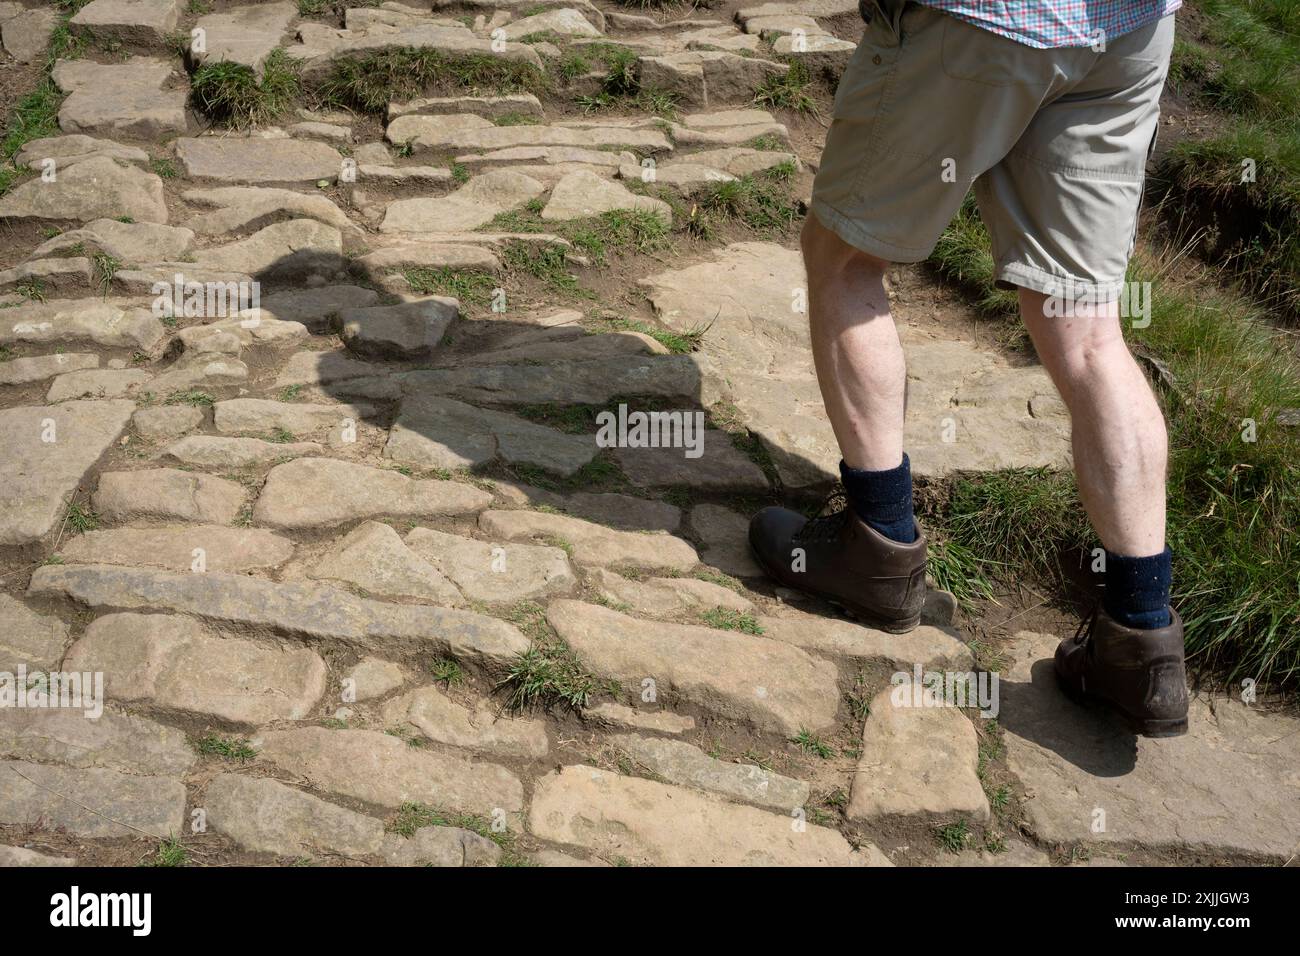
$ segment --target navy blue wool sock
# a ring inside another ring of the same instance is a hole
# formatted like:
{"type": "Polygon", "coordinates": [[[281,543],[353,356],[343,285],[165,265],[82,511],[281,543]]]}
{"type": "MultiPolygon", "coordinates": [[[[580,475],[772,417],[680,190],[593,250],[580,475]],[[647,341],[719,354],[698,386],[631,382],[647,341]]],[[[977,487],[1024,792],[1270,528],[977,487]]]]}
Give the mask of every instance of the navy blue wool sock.
{"type": "Polygon", "coordinates": [[[1172,620],[1169,607],[1171,584],[1171,551],[1167,546],[1160,554],[1143,557],[1123,556],[1106,551],[1105,586],[1103,590],[1103,606],[1107,614],[1118,623],[1136,629],[1154,629],[1168,626],[1172,620]]]}
{"type": "Polygon", "coordinates": [[[901,543],[913,543],[916,539],[913,511],[912,484],[909,461],[905,453],[900,465],[892,469],[877,471],[854,469],[841,460],[840,467],[842,481],[849,503],[860,519],[886,537],[901,543]]]}

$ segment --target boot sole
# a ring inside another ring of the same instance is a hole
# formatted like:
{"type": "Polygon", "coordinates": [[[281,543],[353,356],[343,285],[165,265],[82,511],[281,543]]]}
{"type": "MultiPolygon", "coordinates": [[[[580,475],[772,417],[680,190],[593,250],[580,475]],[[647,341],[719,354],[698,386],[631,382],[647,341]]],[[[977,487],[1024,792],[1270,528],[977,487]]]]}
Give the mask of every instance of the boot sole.
{"type": "Polygon", "coordinates": [[[1188,717],[1161,719],[1136,717],[1109,699],[1101,696],[1082,691],[1069,684],[1057,673],[1057,683],[1067,698],[1080,705],[1097,704],[1120,716],[1135,735],[1155,739],[1183,736],[1188,732],[1188,717]]]}
{"type": "Polygon", "coordinates": [[[905,634],[915,629],[920,624],[920,613],[913,617],[899,620],[883,618],[875,611],[853,603],[839,596],[830,594],[804,585],[796,585],[788,581],[767,563],[764,557],[751,545],[750,550],[759,565],[769,577],[781,584],[820,598],[843,610],[856,621],[891,634],[905,634]]]}

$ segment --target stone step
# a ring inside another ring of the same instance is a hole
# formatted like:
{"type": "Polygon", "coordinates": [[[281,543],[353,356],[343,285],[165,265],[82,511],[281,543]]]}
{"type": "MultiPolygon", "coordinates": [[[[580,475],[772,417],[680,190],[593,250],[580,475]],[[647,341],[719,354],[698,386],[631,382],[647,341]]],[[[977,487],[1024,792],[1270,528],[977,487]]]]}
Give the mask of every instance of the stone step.
{"type": "Polygon", "coordinates": [[[531,465],[566,476],[574,474],[595,457],[598,450],[591,436],[568,434],[506,413],[480,408],[450,399],[433,396],[413,396],[403,401],[383,452],[385,458],[420,469],[463,469],[485,464],[498,458],[514,463],[531,465]]]}
{"type": "Polygon", "coordinates": [[[159,442],[178,437],[200,426],[204,419],[204,413],[199,407],[186,405],[163,406],[140,408],[132,415],[132,425],[139,437],[149,442],[159,442]]]}
{"type": "Polygon", "coordinates": [[[510,604],[571,592],[578,584],[565,551],[561,548],[486,542],[425,528],[413,528],[406,536],[406,545],[454,583],[469,600],[487,603],[510,604]]]}
{"type": "Polygon", "coordinates": [[[93,137],[81,134],[66,134],[28,140],[14,157],[15,166],[45,168],[47,160],[54,159],[56,170],[87,159],[101,157],[116,160],[126,164],[145,164],[149,162],[149,154],[140,148],[126,145],[105,137],[93,137]]]}
{"type": "Polygon", "coordinates": [[[196,50],[192,43],[188,49],[187,57],[192,68],[197,68],[206,63],[228,62],[248,67],[260,84],[266,59],[279,44],[284,33],[299,12],[296,4],[281,1],[236,7],[219,13],[211,13],[199,18],[193,28],[203,31],[204,42],[202,50],[196,50]]]}
{"type": "Polygon", "coordinates": [[[384,137],[394,145],[410,144],[416,150],[454,151],[459,153],[491,151],[522,147],[574,147],[584,149],[626,149],[641,155],[659,156],[673,151],[673,142],[658,128],[633,128],[612,125],[604,126],[538,125],[497,126],[479,116],[467,121],[463,116],[459,118],[407,115],[397,118],[389,126],[384,137]]]}
{"type": "Polygon", "coordinates": [[[339,314],[342,338],[349,350],[363,358],[377,360],[422,360],[430,358],[439,348],[448,327],[459,315],[459,302],[453,297],[427,296],[395,305],[341,310],[339,314]]]}
{"type": "Polygon", "coordinates": [[[640,211],[657,216],[666,227],[672,224],[672,210],[668,203],[658,199],[633,193],[620,184],[588,170],[578,170],[564,175],[552,188],[548,201],[540,213],[542,220],[565,221],[597,217],[607,212],[620,211],[640,211]]]}
{"type": "Polygon", "coordinates": [[[29,594],[60,594],[89,607],[156,611],[167,610],[194,615],[212,622],[273,629],[277,633],[324,640],[336,639],[370,650],[385,648],[404,652],[443,653],[495,670],[508,667],[530,644],[515,627],[497,619],[466,611],[414,605],[397,605],[360,598],[331,586],[290,581],[278,583],[239,574],[183,574],[101,565],[45,565],[33,572],[29,594]]]}
{"type": "Polygon", "coordinates": [[[231,468],[254,467],[291,458],[322,455],[325,451],[324,447],[314,442],[275,442],[254,438],[199,435],[191,435],[170,444],[162,451],[162,457],[181,463],[206,467],[231,468]]]}
{"type": "Polygon", "coordinates": [[[524,116],[541,117],[545,114],[540,100],[532,94],[521,93],[491,96],[460,96],[419,98],[402,102],[389,102],[387,109],[387,118],[390,122],[400,116],[413,114],[436,115],[474,114],[490,119],[495,119],[504,116],[524,116]]]}
{"type": "Polygon", "coordinates": [[[495,865],[501,852],[495,844],[475,833],[455,827],[433,826],[420,828],[410,839],[386,832],[380,820],[336,805],[268,778],[259,778],[228,773],[217,776],[207,787],[204,803],[212,829],[227,836],[247,850],[300,859],[318,854],[356,859],[375,856],[388,865],[457,866],[495,865]]]}
{"type": "Polygon", "coordinates": [[[933,823],[949,823],[957,816],[985,823],[992,815],[978,775],[979,749],[975,727],[958,708],[933,699],[920,684],[907,682],[882,690],[871,699],[862,737],[862,753],[854,774],[847,814],[850,819],[873,822],[891,818],[918,818],[933,823]]]}
{"type": "Polygon", "coordinates": [[[195,266],[199,269],[251,275],[258,278],[279,277],[305,277],[314,274],[330,277],[346,265],[342,255],[342,238],[339,230],[310,219],[293,219],[266,226],[244,239],[195,252],[195,266]]]}
{"type": "Polygon", "coordinates": [[[66,96],[59,108],[58,127],[66,133],[124,135],[157,140],[169,134],[182,133],[187,129],[186,107],[187,89],[179,83],[172,64],[164,60],[145,57],[132,57],[130,63],[102,64],[86,59],[59,59],[51,73],[52,80],[66,96]]]}
{"type": "Polygon", "coordinates": [[[49,855],[22,847],[0,845],[0,868],[37,867],[71,867],[77,865],[77,859],[70,857],[60,857],[49,855]]]}
{"type": "Polygon", "coordinates": [[[59,13],[53,8],[24,8],[16,3],[0,4],[0,45],[19,64],[35,63],[45,56],[50,37],[57,24],[59,13]]]}
{"type": "Polygon", "coordinates": [[[97,252],[113,257],[124,265],[135,265],[157,261],[160,250],[165,250],[167,257],[179,260],[193,244],[194,233],[192,229],[145,222],[124,223],[114,219],[101,218],[89,222],[84,226],[66,231],[45,241],[32,252],[30,259],[56,255],[70,255],[83,250],[87,254],[97,252]]]}
{"type": "Polygon", "coordinates": [[[187,220],[187,226],[199,235],[217,237],[255,233],[269,226],[296,220],[312,220],[335,229],[342,234],[355,234],[359,229],[337,205],[326,196],[279,188],[230,186],[226,187],[184,190],[181,197],[188,203],[211,210],[194,215],[187,220]]]}
{"type": "Polygon", "coordinates": [[[268,475],[253,512],[254,522],[283,530],[334,526],[356,520],[388,516],[413,518],[474,513],[487,507],[492,501],[492,495],[467,483],[409,478],[395,471],[324,458],[304,458],[275,466],[268,475]]]}
{"type": "Polygon", "coordinates": [[[128,774],[105,768],[69,768],[5,759],[0,762],[0,823],[51,830],[63,829],[72,835],[89,838],[150,836],[158,841],[181,833],[185,820],[186,790],[181,781],[167,777],[128,774]]]}
{"type": "Polygon", "coordinates": [[[105,768],[126,773],[167,776],[183,776],[198,758],[183,732],[146,718],[105,711],[92,718],[82,711],[67,708],[25,709],[7,707],[0,710],[0,756],[44,763],[54,762],[78,768],[105,768]]]}
{"type": "Polygon", "coordinates": [[[58,617],[38,613],[8,594],[0,593],[0,669],[13,675],[21,664],[25,664],[29,671],[45,671],[52,667],[62,658],[68,635],[67,627],[58,617]]]}
{"type": "Polygon", "coordinates": [[[636,763],[664,781],[718,794],[736,801],[789,814],[805,806],[811,790],[808,784],[753,765],[722,761],[709,756],[697,747],[684,742],[655,737],[622,734],[609,737],[609,743],[622,751],[636,763]]]}
{"type": "Polygon", "coordinates": [[[127,400],[72,401],[53,406],[26,406],[0,410],[0,445],[6,452],[0,459],[0,491],[4,506],[0,511],[0,547],[21,547],[32,545],[56,530],[62,520],[66,504],[104,452],[115,442],[128,423],[135,405],[127,400]]]}
{"type": "Polygon", "coordinates": [[[66,373],[55,378],[51,383],[45,397],[46,401],[52,404],[73,399],[92,398],[105,399],[134,397],[142,392],[144,388],[154,377],[151,373],[138,369],[88,369],[66,373]]]}
{"type": "Polygon", "coordinates": [[[427,686],[409,692],[388,702],[381,713],[384,721],[388,727],[411,727],[430,740],[458,748],[479,751],[505,758],[539,759],[550,750],[545,721],[537,719],[513,719],[499,713],[485,701],[478,701],[472,709],[456,702],[437,687],[427,686]]]}
{"type": "Polygon", "coordinates": [[[386,233],[439,233],[474,230],[491,222],[497,215],[515,208],[540,195],[546,189],[541,182],[524,175],[506,170],[496,170],[473,177],[462,187],[443,197],[402,199],[391,202],[387,207],[380,231],[386,233]]]}
{"type": "Polygon", "coordinates": [[[650,397],[679,399],[692,405],[709,406],[725,397],[727,387],[716,375],[710,360],[698,353],[687,355],[623,356],[583,361],[566,361],[535,365],[498,365],[419,370],[393,375],[407,394],[444,394],[464,401],[509,404],[604,404],[617,397],[650,397]]]}
{"type": "Polygon", "coordinates": [[[383,697],[404,685],[408,680],[409,676],[405,668],[393,662],[379,658],[365,657],[348,671],[343,680],[351,682],[350,687],[357,702],[383,697]]]}
{"type": "Polygon", "coordinates": [[[1192,697],[1187,735],[1170,740],[1135,739],[1128,727],[1103,709],[1079,707],[1059,692],[1051,663],[1059,637],[1020,631],[1006,653],[1013,664],[1001,679],[999,724],[1003,727],[1008,766],[1025,788],[1024,808],[1027,831],[1043,843],[1190,848],[1221,854],[1250,854],[1281,861],[1292,858],[1300,825],[1300,801],[1295,800],[1295,768],[1300,765],[1300,721],[1284,713],[1272,713],[1230,697],[1192,697]]]}
{"type": "Polygon", "coordinates": [[[327,442],[330,446],[346,445],[345,433],[350,434],[359,428],[362,422],[376,419],[376,406],[362,403],[348,404],[327,404],[303,402],[284,402],[265,399],[239,398],[215,402],[214,407],[214,424],[218,432],[226,434],[268,433],[283,429],[298,439],[327,442]]]}
{"type": "Polygon", "coordinates": [[[596,675],[639,686],[647,676],[655,681],[658,695],[676,695],[691,703],[727,717],[749,722],[764,731],[791,736],[801,731],[822,732],[834,727],[839,700],[836,667],[788,644],[740,632],[697,626],[639,620],[609,609],[564,598],[550,602],[546,619],[596,675]]]}
{"type": "Polygon", "coordinates": [[[660,418],[660,425],[651,417],[646,428],[638,435],[629,429],[628,445],[616,448],[614,456],[631,482],[641,487],[656,488],[683,486],[708,491],[747,494],[763,494],[769,491],[769,482],[763,470],[734,444],[731,434],[718,429],[695,428],[695,423],[681,420],[674,424],[671,418],[660,418]],[[650,442],[657,442],[660,447],[651,447],[650,442]],[[634,439],[639,446],[631,446],[634,439]]]}
{"type": "Polygon", "coordinates": [[[92,40],[112,40],[129,47],[165,48],[177,28],[182,8],[180,0],[92,0],[71,17],[68,25],[74,34],[92,40]]]}
{"type": "Polygon", "coordinates": [[[764,615],[757,618],[766,636],[825,654],[861,661],[884,661],[899,671],[911,672],[918,664],[925,670],[968,672],[974,669],[974,656],[957,631],[923,624],[903,635],[892,634],[846,620],[803,612],[784,605],[778,615],[764,615]]]}
{"type": "Polygon", "coordinates": [[[397,532],[386,524],[370,521],[359,525],[312,565],[307,572],[312,579],[344,582],[360,588],[369,595],[382,598],[408,599],[446,606],[462,606],[465,602],[459,590],[440,569],[403,543],[397,532]]]}
{"type": "Polygon", "coordinates": [[[503,814],[516,817],[524,808],[523,786],[518,777],[502,766],[464,756],[415,747],[395,736],[368,730],[329,730],[315,726],[286,731],[269,731],[253,739],[252,745],[259,750],[259,760],[303,779],[320,790],[392,810],[412,801],[444,810],[474,814],[490,821],[503,814]]]}
{"type": "Polygon", "coordinates": [[[529,814],[529,826],[533,835],[562,844],[586,848],[606,860],[637,865],[680,866],[818,866],[889,865],[881,853],[869,843],[856,851],[833,829],[802,823],[801,819],[725,802],[721,798],[639,778],[627,777],[583,765],[571,765],[538,780],[529,814]]]}
{"type": "Polygon", "coordinates": [[[642,581],[628,579],[604,568],[591,568],[586,573],[587,584],[606,600],[641,614],[664,616],[685,612],[700,612],[719,607],[753,615],[757,608],[751,601],[729,588],[707,581],[690,578],[653,577],[642,581]]]}
{"type": "Polygon", "coordinates": [[[335,181],[342,172],[343,156],[333,147],[322,142],[284,138],[270,138],[224,136],[220,137],[182,138],[175,141],[176,155],[187,177],[253,184],[282,183],[313,183],[319,180],[335,181]]]}
{"type": "Polygon", "coordinates": [[[57,353],[53,354],[14,358],[0,364],[0,385],[20,385],[43,380],[72,371],[99,368],[100,357],[93,353],[57,353]]]}
{"type": "Polygon", "coordinates": [[[194,620],[179,615],[122,613],[105,615],[93,621],[69,651],[63,664],[66,670],[105,673],[106,692],[110,699],[143,703],[166,710],[212,717],[253,727],[274,720],[299,720],[309,715],[325,691],[327,676],[325,663],[315,652],[303,648],[288,650],[215,633],[194,620]]]}
{"type": "Polygon", "coordinates": [[[149,310],[111,300],[89,299],[52,299],[45,302],[34,302],[6,308],[0,321],[0,345],[24,343],[67,345],[74,344],[93,344],[107,348],[138,350],[149,353],[166,335],[166,328],[149,310]]]}
{"type": "Polygon", "coordinates": [[[669,734],[682,734],[695,729],[695,719],[689,716],[677,715],[665,710],[653,711],[638,710],[624,705],[606,701],[582,710],[584,719],[625,730],[646,731],[669,734]]]}
{"type": "Polygon", "coordinates": [[[208,524],[231,524],[244,505],[245,491],[241,485],[227,479],[169,468],[156,468],[136,471],[102,472],[92,499],[93,509],[106,520],[123,522],[138,519],[193,521],[208,524]]]}
{"type": "Polygon", "coordinates": [[[208,570],[222,572],[240,572],[278,567],[290,559],[294,551],[293,541],[265,530],[211,525],[147,528],[127,527],[87,531],[62,543],[58,552],[64,560],[73,563],[119,564],[175,571],[208,570]]]}
{"type": "Polygon", "coordinates": [[[581,566],[608,566],[629,565],[660,569],[688,570],[699,561],[694,549],[687,541],[669,535],[615,530],[585,520],[564,515],[522,510],[489,510],[480,514],[479,527],[487,536],[508,541],[535,540],[564,543],[574,562],[581,566]]]}

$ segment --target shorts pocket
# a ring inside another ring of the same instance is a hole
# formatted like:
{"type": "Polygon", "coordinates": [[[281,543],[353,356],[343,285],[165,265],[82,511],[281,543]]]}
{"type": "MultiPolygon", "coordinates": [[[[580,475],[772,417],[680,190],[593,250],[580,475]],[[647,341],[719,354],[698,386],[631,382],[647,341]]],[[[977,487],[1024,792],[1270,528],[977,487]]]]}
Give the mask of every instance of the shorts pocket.
{"type": "Polygon", "coordinates": [[[951,78],[996,87],[1031,85],[1045,82],[1044,68],[1047,63],[1044,53],[1049,51],[1041,51],[949,16],[944,16],[940,57],[944,73],[951,78]]]}

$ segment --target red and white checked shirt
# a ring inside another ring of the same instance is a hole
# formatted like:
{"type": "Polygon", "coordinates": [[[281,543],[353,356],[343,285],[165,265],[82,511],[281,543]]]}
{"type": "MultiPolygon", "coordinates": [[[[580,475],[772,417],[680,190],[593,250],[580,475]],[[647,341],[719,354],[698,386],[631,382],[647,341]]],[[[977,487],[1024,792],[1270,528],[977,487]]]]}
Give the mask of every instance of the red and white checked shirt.
{"type": "Polygon", "coordinates": [[[1050,48],[1092,46],[1136,29],[1172,13],[1182,5],[1182,0],[917,0],[921,3],[981,28],[1036,48],[1050,48]]]}

